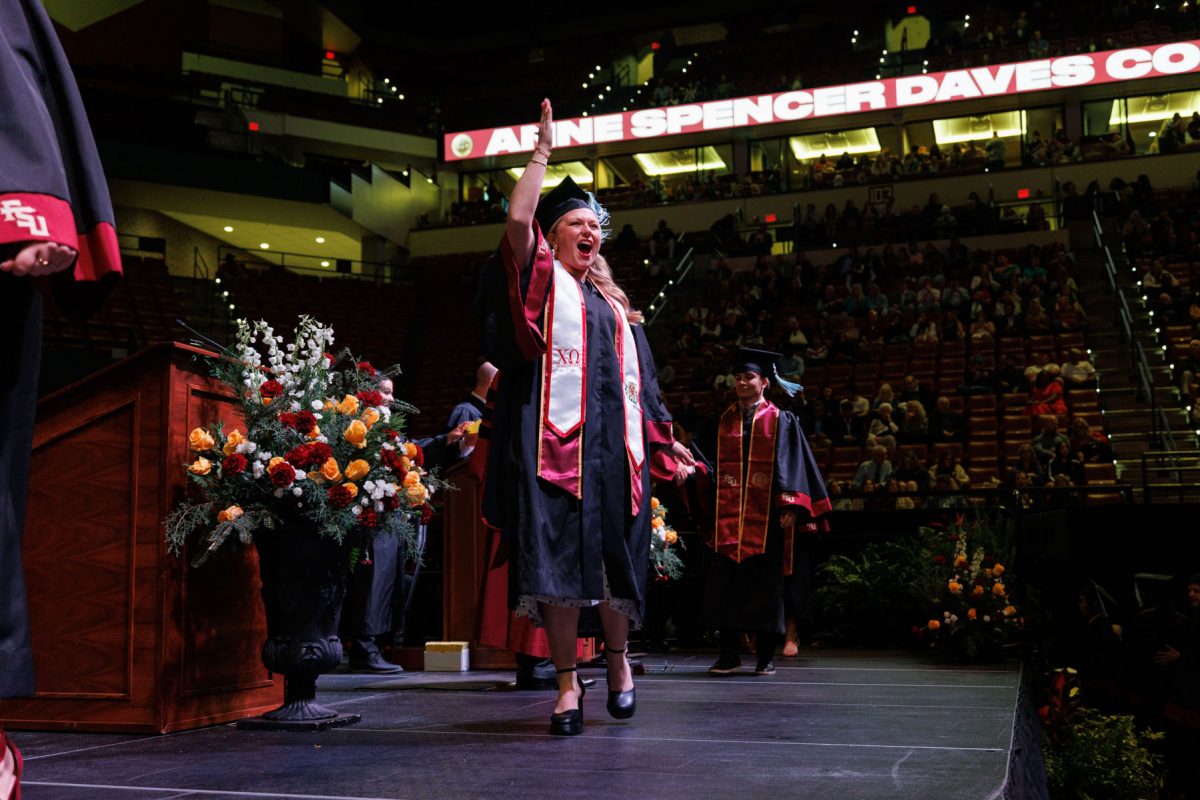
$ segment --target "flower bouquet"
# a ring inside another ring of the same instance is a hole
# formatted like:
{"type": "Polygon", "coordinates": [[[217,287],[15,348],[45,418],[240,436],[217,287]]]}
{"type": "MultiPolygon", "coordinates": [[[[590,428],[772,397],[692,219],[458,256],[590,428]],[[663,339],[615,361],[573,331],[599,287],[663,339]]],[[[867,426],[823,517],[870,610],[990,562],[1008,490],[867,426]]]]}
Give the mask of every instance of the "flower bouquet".
{"type": "Polygon", "coordinates": [[[179,554],[190,539],[199,539],[200,548],[193,561],[198,565],[231,541],[246,545],[253,543],[255,531],[275,530],[285,521],[342,543],[353,530],[367,536],[381,532],[401,536],[410,554],[417,552],[414,520],[427,521],[432,512],[428,498],[443,483],[424,469],[423,449],[403,437],[403,417],[378,388],[388,376],[345,351],[332,355],[333,330],[308,317],[300,318],[293,343],[285,344],[266,322],[238,321],[234,350],[212,360],[212,375],[235,391],[246,427],[226,430],[220,422],[190,431],[189,444],[195,459],[185,467],[200,497],[186,500],[169,513],[164,526],[171,551],[179,554]]]}
{"type": "Polygon", "coordinates": [[[677,544],[682,547],[677,532],[666,523],[667,509],[656,497],[651,497],[651,518],[650,561],[656,580],[665,581],[680,578],[683,570],[683,562],[674,548],[677,544]]]}
{"type": "Polygon", "coordinates": [[[933,574],[941,576],[933,599],[936,610],[923,628],[915,628],[916,632],[952,656],[966,660],[998,656],[1003,646],[1015,640],[1024,623],[1012,597],[1005,566],[997,557],[994,531],[982,520],[967,525],[959,514],[941,534],[931,530],[923,530],[931,544],[930,556],[935,568],[933,574]]]}
{"type": "Polygon", "coordinates": [[[358,715],[340,713],[316,703],[316,677],[341,663],[343,648],[336,632],[348,575],[362,548],[376,535],[400,535],[410,555],[416,556],[416,521],[426,521],[432,512],[428,498],[442,483],[425,470],[422,448],[402,437],[403,407],[393,408],[387,376],[345,351],[332,355],[333,331],[309,317],[300,317],[293,342],[288,344],[264,322],[237,321],[236,345],[212,361],[213,376],[232,389],[239,403],[245,429],[215,423],[191,430],[188,442],[194,459],[185,467],[196,492],[177,506],[164,521],[170,550],[179,554],[192,539],[198,548],[192,563],[199,564],[218,552],[253,543],[257,552],[267,630],[261,658],[271,672],[286,675],[284,705],[259,717],[239,722],[239,727],[312,730],[357,722],[358,715]]]}

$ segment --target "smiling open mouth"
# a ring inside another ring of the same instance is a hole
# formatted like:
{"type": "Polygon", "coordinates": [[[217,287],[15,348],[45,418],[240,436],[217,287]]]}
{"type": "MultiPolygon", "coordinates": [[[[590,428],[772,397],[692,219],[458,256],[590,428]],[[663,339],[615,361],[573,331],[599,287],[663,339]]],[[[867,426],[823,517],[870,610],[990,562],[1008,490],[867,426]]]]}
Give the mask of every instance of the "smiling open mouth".
{"type": "Polygon", "coordinates": [[[590,254],[593,249],[593,245],[591,242],[581,241],[576,245],[579,251],[584,254],[590,254]]]}

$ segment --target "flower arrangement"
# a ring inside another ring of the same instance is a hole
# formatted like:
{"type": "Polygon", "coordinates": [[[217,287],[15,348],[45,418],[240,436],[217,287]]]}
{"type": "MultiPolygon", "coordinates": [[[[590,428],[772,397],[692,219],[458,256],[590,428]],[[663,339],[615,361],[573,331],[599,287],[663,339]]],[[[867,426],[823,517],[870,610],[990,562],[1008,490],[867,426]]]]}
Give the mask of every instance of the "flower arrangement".
{"type": "Polygon", "coordinates": [[[940,583],[933,599],[936,610],[923,627],[914,630],[951,655],[967,659],[997,655],[1000,647],[1014,640],[1025,623],[1013,600],[1006,568],[997,555],[994,531],[982,519],[966,526],[962,515],[957,515],[941,535],[929,530],[930,556],[940,583]]]}
{"type": "Polygon", "coordinates": [[[231,540],[251,544],[255,530],[276,528],[284,519],[307,523],[319,534],[341,542],[352,532],[398,534],[414,555],[416,538],[413,520],[427,521],[432,512],[430,495],[445,484],[425,470],[423,449],[403,438],[403,416],[378,389],[387,376],[346,351],[332,355],[333,330],[306,316],[300,317],[293,342],[286,345],[267,323],[238,320],[235,348],[212,360],[212,374],[236,392],[246,428],[226,429],[218,422],[189,433],[189,446],[195,459],[185,468],[201,499],[184,501],[168,515],[164,526],[171,551],[180,553],[189,539],[199,538],[201,547],[194,562],[201,563],[231,540]]]}
{"type": "Polygon", "coordinates": [[[676,531],[666,522],[667,508],[655,497],[651,497],[651,520],[650,561],[656,580],[665,581],[678,578],[682,575],[683,563],[675,549],[675,545],[683,546],[676,531]]]}

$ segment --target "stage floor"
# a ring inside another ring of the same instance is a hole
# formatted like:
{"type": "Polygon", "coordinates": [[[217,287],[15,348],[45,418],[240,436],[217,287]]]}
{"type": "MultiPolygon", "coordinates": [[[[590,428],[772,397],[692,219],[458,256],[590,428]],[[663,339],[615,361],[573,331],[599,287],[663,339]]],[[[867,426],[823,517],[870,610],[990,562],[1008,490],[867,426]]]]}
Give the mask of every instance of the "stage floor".
{"type": "Polygon", "coordinates": [[[585,733],[578,737],[550,737],[547,731],[554,693],[508,689],[509,673],[405,673],[400,676],[331,675],[321,678],[319,701],[363,716],[359,725],[318,733],[242,732],[229,725],[164,736],[10,732],[26,757],[24,800],[150,800],[154,798],[306,798],[312,800],[475,798],[525,800],[579,798],[713,798],[717,800],[804,798],[936,798],[946,800],[1001,797],[1012,740],[1020,674],[1017,664],[980,668],[946,666],[909,653],[817,649],[793,659],[778,659],[775,676],[754,677],[752,658],[742,674],[723,678],[706,675],[712,654],[674,653],[642,657],[647,674],[638,677],[638,712],[631,721],[615,721],[606,715],[603,669],[587,669],[583,674],[599,678],[585,699],[585,733]]]}

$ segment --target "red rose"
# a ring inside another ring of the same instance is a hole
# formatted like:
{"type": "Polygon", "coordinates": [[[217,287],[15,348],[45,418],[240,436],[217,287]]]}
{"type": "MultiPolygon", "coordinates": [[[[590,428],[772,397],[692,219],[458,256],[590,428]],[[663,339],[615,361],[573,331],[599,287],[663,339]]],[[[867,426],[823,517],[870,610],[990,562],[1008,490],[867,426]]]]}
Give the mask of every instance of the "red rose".
{"type": "Polygon", "coordinates": [[[935,564],[944,565],[947,561],[945,555],[941,554],[936,554],[933,559],[935,564]]]}
{"type": "Polygon", "coordinates": [[[383,432],[389,439],[395,440],[400,437],[400,432],[394,429],[388,428],[384,428],[383,432]]]}
{"type": "Polygon", "coordinates": [[[360,517],[360,521],[365,528],[372,529],[378,527],[379,523],[378,515],[373,508],[365,508],[360,517]]]}
{"type": "Polygon", "coordinates": [[[386,511],[395,511],[399,509],[400,505],[400,500],[397,496],[393,495],[384,498],[382,502],[386,511]]]}
{"type": "Polygon", "coordinates": [[[222,469],[225,474],[242,474],[248,467],[248,462],[245,456],[239,453],[234,453],[225,458],[222,463],[222,469]]]}
{"type": "Polygon", "coordinates": [[[385,467],[398,474],[403,471],[400,461],[401,455],[395,450],[387,448],[382,448],[380,452],[381,461],[385,467]]]}
{"type": "Polygon", "coordinates": [[[383,398],[380,392],[376,390],[365,390],[357,393],[357,397],[362,404],[366,406],[379,406],[383,405],[383,398]]]}
{"type": "Polygon", "coordinates": [[[331,446],[321,442],[313,442],[300,445],[294,448],[283,457],[297,468],[304,469],[321,465],[333,455],[331,446]]]}
{"type": "Polygon", "coordinates": [[[272,379],[263,383],[260,387],[259,391],[261,396],[266,399],[272,399],[281,395],[284,391],[283,386],[276,380],[272,379]]]}
{"type": "Polygon", "coordinates": [[[369,373],[374,373],[376,370],[369,362],[364,360],[357,363],[355,369],[369,373]]]}
{"type": "Polygon", "coordinates": [[[293,483],[295,476],[295,471],[291,465],[285,461],[277,463],[267,469],[271,480],[274,485],[279,488],[286,488],[293,483]]]}
{"type": "Polygon", "coordinates": [[[420,520],[421,524],[428,524],[433,515],[433,507],[427,503],[421,507],[420,514],[420,520]]]}
{"type": "Polygon", "coordinates": [[[295,430],[302,434],[306,435],[312,432],[317,426],[317,421],[315,415],[310,411],[305,410],[298,412],[285,412],[280,414],[279,418],[282,425],[295,430]]]}
{"type": "Polygon", "coordinates": [[[333,354],[328,352],[323,353],[324,358],[328,360],[331,365],[336,362],[336,358],[333,354]]]}
{"type": "Polygon", "coordinates": [[[333,485],[327,491],[327,495],[330,505],[337,509],[344,509],[354,500],[354,496],[348,488],[344,485],[333,485]]]}

